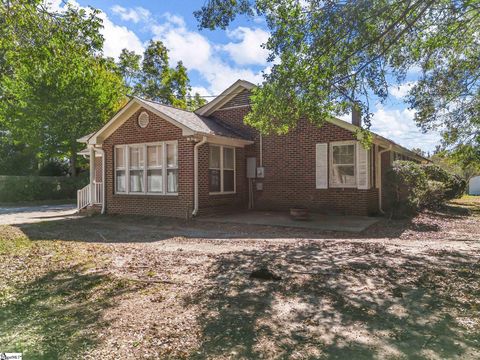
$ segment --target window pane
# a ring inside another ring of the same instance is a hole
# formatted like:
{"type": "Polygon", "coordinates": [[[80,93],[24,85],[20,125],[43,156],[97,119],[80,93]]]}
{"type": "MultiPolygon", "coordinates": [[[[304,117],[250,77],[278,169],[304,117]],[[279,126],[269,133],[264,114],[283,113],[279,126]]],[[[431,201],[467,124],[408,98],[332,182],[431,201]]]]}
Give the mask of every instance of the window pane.
{"type": "Polygon", "coordinates": [[[124,148],[116,148],[115,151],[115,157],[116,167],[119,168],[125,167],[125,155],[124,148]]]}
{"type": "Polygon", "coordinates": [[[162,170],[158,169],[160,170],[148,170],[147,173],[147,191],[150,192],[162,192],[163,187],[162,170]]]}
{"type": "Polygon", "coordinates": [[[212,192],[219,192],[221,191],[220,184],[220,170],[209,170],[209,191],[212,192]]]}
{"type": "Polygon", "coordinates": [[[224,170],[224,191],[226,192],[230,192],[234,191],[234,170],[224,170]]]}
{"type": "Polygon", "coordinates": [[[144,190],[144,185],[143,170],[131,170],[129,176],[130,174],[130,192],[143,192],[144,190]]]}
{"type": "Polygon", "coordinates": [[[220,147],[216,146],[210,146],[210,153],[209,160],[210,158],[209,164],[209,168],[218,169],[220,168],[220,147]]]}
{"type": "Polygon", "coordinates": [[[167,172],[167,192],[170,193],[177,193],[178,191],[178,170],[176,169],[168,169],[167,172]]]}
{"type": "Polygon", "coordinates": [[[234,149],[230,148],[224,148],[224,169],[234,169],[234,149]]]}
{"type": "Polygon", "coordinates": [[[125,170],[117,170],[116,173],[116,192],[125,192],[126,190],[125,174],[125,170]]]}
{"type": "Polygon", "coordinates": [[[334,166],[333,167],[333,180],[336,185],[355,185],[355,176],[354,165],[336,165],[334,166]]]}
{"type": "Polygon", "coordinates": [[[147,166],[150,167],[161,167],[162,163],[162,147],[163,146],[160,145],[156,146],[148,146],[147,149],[147,166]]]}
{"type": "Polygon", "coordinates": [[[332,150],[332,154],[333,164],[354,164],[354,146],[353,144],[351,145],[334,145],[332,150]]]}
{"type": "Polygon", "coordinates": [[[176,168],[177,166],[177,148],[176,144],[167,144],[167,167],[172,168],[176,168]]]}
{"type": "Polygon", "coordinates": [[[134,168],[143,167],[144,165],[144,156],[143,152],[144,148],[142,147],[130,147],[130,160],[130,168],[134,168]]]}

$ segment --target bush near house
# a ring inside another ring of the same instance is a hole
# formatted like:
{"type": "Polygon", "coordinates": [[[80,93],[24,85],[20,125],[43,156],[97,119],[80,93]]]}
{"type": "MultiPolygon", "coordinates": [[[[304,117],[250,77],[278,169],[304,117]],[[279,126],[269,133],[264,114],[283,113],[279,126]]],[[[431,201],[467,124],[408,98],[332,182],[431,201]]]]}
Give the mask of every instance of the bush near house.
{"type": "Polygon", "coordinates": [[[397,217],[412,215],[424,208],[438,207],[447,200],[461,197],[465,191],[466,187],[466,181],[455,174],[450,174],[438,166],[433,164],[420,164],[409,161],[395,161],[392,167],[387,173],[387,194],[391,208],[392,216],[397,217]]]}
{"type": "Polygon", "coordinates": [[[88,183],[88,179],[81,177],[76,178],[68,177],[34,176],[0,176],[0,202],[20,202],[25,201],[48,200],[71,199],[76,198],[76,191],[88,183]]]}

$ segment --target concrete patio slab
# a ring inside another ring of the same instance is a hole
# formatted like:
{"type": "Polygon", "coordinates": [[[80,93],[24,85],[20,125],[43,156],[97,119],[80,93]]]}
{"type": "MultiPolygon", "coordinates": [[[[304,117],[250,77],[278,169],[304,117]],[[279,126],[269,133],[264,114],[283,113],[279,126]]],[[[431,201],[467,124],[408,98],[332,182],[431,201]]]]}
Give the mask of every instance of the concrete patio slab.
{"type": "Polygon", "coordinates": [[[293,220],[288,213],[284,212],[264,211],[250,211],[230,214],[199,217],[196,221],[222,223],[232,223],[252,225],[259,225],[302,228],[311,230],[326,231],[337,231],[358,233],[366,229],[380,220],[379,218],[360,216],[327,215],[314,213],[310,214],[310,219],[306,221],[293,220]]]}

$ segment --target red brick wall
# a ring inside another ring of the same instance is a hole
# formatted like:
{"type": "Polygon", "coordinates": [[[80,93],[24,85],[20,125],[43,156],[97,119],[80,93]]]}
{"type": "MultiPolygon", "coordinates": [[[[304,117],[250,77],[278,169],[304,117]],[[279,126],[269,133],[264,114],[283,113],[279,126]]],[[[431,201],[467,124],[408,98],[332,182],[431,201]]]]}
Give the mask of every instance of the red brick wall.
{"type": "Polygon", "coordinates": [[[102,157],[98,156],[96,156],[95,159],[95,181],[98,182],[102,182],[102,173],[103,175],[102,168],[102,157]]]}
{"type": "Polygon", "coordinates": [[[209,174],[208,170],[209,166],[209,144],[205,144],[199,148],[199,214],[201,215],[215,213],[237,209],[245,209],[246,207],[247,194],[246,185],[246,167],[245,152],[243,148],[236,148],[235,151],[236,175],[236,194],[221,194],[209,195],[209,174]]]}
{"type": "MultiPolygon", "coordinates": [[[[263,183],[263,190],[255,191],[255,208],[269,210],[286,210],[293,206],[307,207],[313,211],[347,214],[366,215],[376,213],[378,209],[378,189],[373,187],[368,190],[361,190],[354,188],[340,188],[316,189],[315,178],[315,144],[320,143],[355,139],[353,133],[330,123],[326,123],[320,128],[302,119],[294,130],[283,136],[277,135],[263,136],[263,165],[265,169],[265,178],[255,180],[263,183]]],[[[245,148],[245,157],[252,156],[257,157],[257,166],[259,166],[260,155],[259,148],[259,136],[257,132],[243,123],[243,119],[249,108],[237,108],[235,109],[217,111],[212,115],[218,120],[240,128],[249,133],[256,143],[245,148]]]]}
{"type": "Polygon", "coordinates": [[[103,146],[106,156],[106,208],[108,213],[166,216],[185,218],[190,216],[193,209],[193,148],[194,144],[183,137],[181,129],[164,120],[149,111],[150,123],[146,128],[140,128],[137,123],[138,114],[146,109],[141,109],[133,115],[118,129],[104,141],[103,146]],[[114,162],[113,154],[115,145],[156,142],[169,140],[178,140],[179,191],[177,195],[136,195],[114,194],[113,170],[114,162]]]}

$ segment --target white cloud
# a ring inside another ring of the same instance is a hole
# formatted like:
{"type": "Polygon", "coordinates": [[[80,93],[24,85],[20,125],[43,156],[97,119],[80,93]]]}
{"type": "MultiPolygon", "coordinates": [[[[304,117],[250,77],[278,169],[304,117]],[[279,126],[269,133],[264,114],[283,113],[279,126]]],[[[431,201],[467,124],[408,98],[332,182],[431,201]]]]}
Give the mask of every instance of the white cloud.
{"type": "Polygon", "coordinates": [[[208,97],[212,96],[213,94],[209,90],[202,86],[192,86],[191,88],[191,92],[193,96],[196,92],[197,93],[201,96],[207,97],[207,99],[207,100],[211,100],[208,97]]]}
{"type": "Polygon", "coordinates": [[[257,83],[262,80],[261,72],[256,72],[248,68],[231,66],[221,58],[220,54],[223,50],[221,45],[212,44],[206,37],[196,31],[192,31],[187,28],[183,18],[168,13],[163,16],[167,20],[163,23],[154,25],[151,29],[154,35],[154,40],[161,40],[169,50],[169,54],[172,65],[178,61],[182,61],[188,70],[193,70],[198,72],[205,81],[209,82],[208,91],[214,95],[219,93],[224,90],[239,78],[257,83]]]}
{"type": "Polygon", "coordinates": [[[151,15],[150,11],[142,7],[128,8],[123,7],[119,5],[114,5],[111,9],[113,13],[119,16],[122,20],[127,21],[131,21],[137,23],[140,21],[145,21],[149,19],[151,15]]]}
{"type": "MultiPolygon", "coordinates": [[[[109,18],[105,12],[101,11],[98,16],[102,21],[103,28],[99,31],[105,39],[103,49],[103,55],[117,59],[123,48],[126,48],[134,51],[139,54],[143,54],[144,46],[136,34],[127,28],[127,27],[114,24],[109,18]]],[[[63,12],[65,5],[61,0],[52,0],[45,3],[53,10],[59,12],[63,12]]],[[[66,3],[77,8],[81,8],[88,12],[91,11],[90,8],[82,7],[75,0],[70,0],[66,3]]]]}
{"type": "Polygon", "coordinates": [[[417,82],[408,82],[401,84],[398,86],[393,86],[389,88],[389,94],[398,99],[402,99],[407,95],[410,90],[415,84],[417,82]]]}
{"type": "Polygon", "coordinates": [[[240,65],[266,65],[269,52],[261,46],[266,43],[269,37],[269,33],[259,28],[254,29],[246,27],[239,27],[231,31],[227,31],[227,35],[234,40],[239,40],[239,42],[231,42],[223,46],[223,48],[230,56],[234,62],[240,65]]]}
{"type": "Polygon", "coordinates": [[[105,56],[109,56],[117,59],[123,49],[126,48],[129,50],[134,51],[138,54],[143,54],[144,46],[136,34],[124,26],[117,25],[112,22],[104,12],[103,12],[98,15],[103,21],[103,28],[101,32],[105,39],[103,50],[105,56]]]}
{"type": "Polygon", "coordinates": [[[438,132],[430,132],[423,134],[414,122],[415,111],[411,109],[388,109],[377,103],[377,109],[374,113],[372,121],[372,126],[371,130],[376,133],[392,140],[410,149],[414,147],[420,148],[426,151],[433,151],[436,145],[439,144],[441,138],[438,132]]]}
{"type": "MultiPolygon", "coordinates": [[[[399,144],[409,149],[414,148],[420,148],[426,151],[433,151],[440,142],[442,136],[437,132],[430,132],[423,134],[414,121],[415,111],[410,109],[394,109],[386,107],[381,104],[376,104],[376,109],[371,120],[371,131],[384,137],[394,141],[399,144]]],[[[351,123],[351,114],[346,114],[338,117],[347,122],[351,123]]]]}

